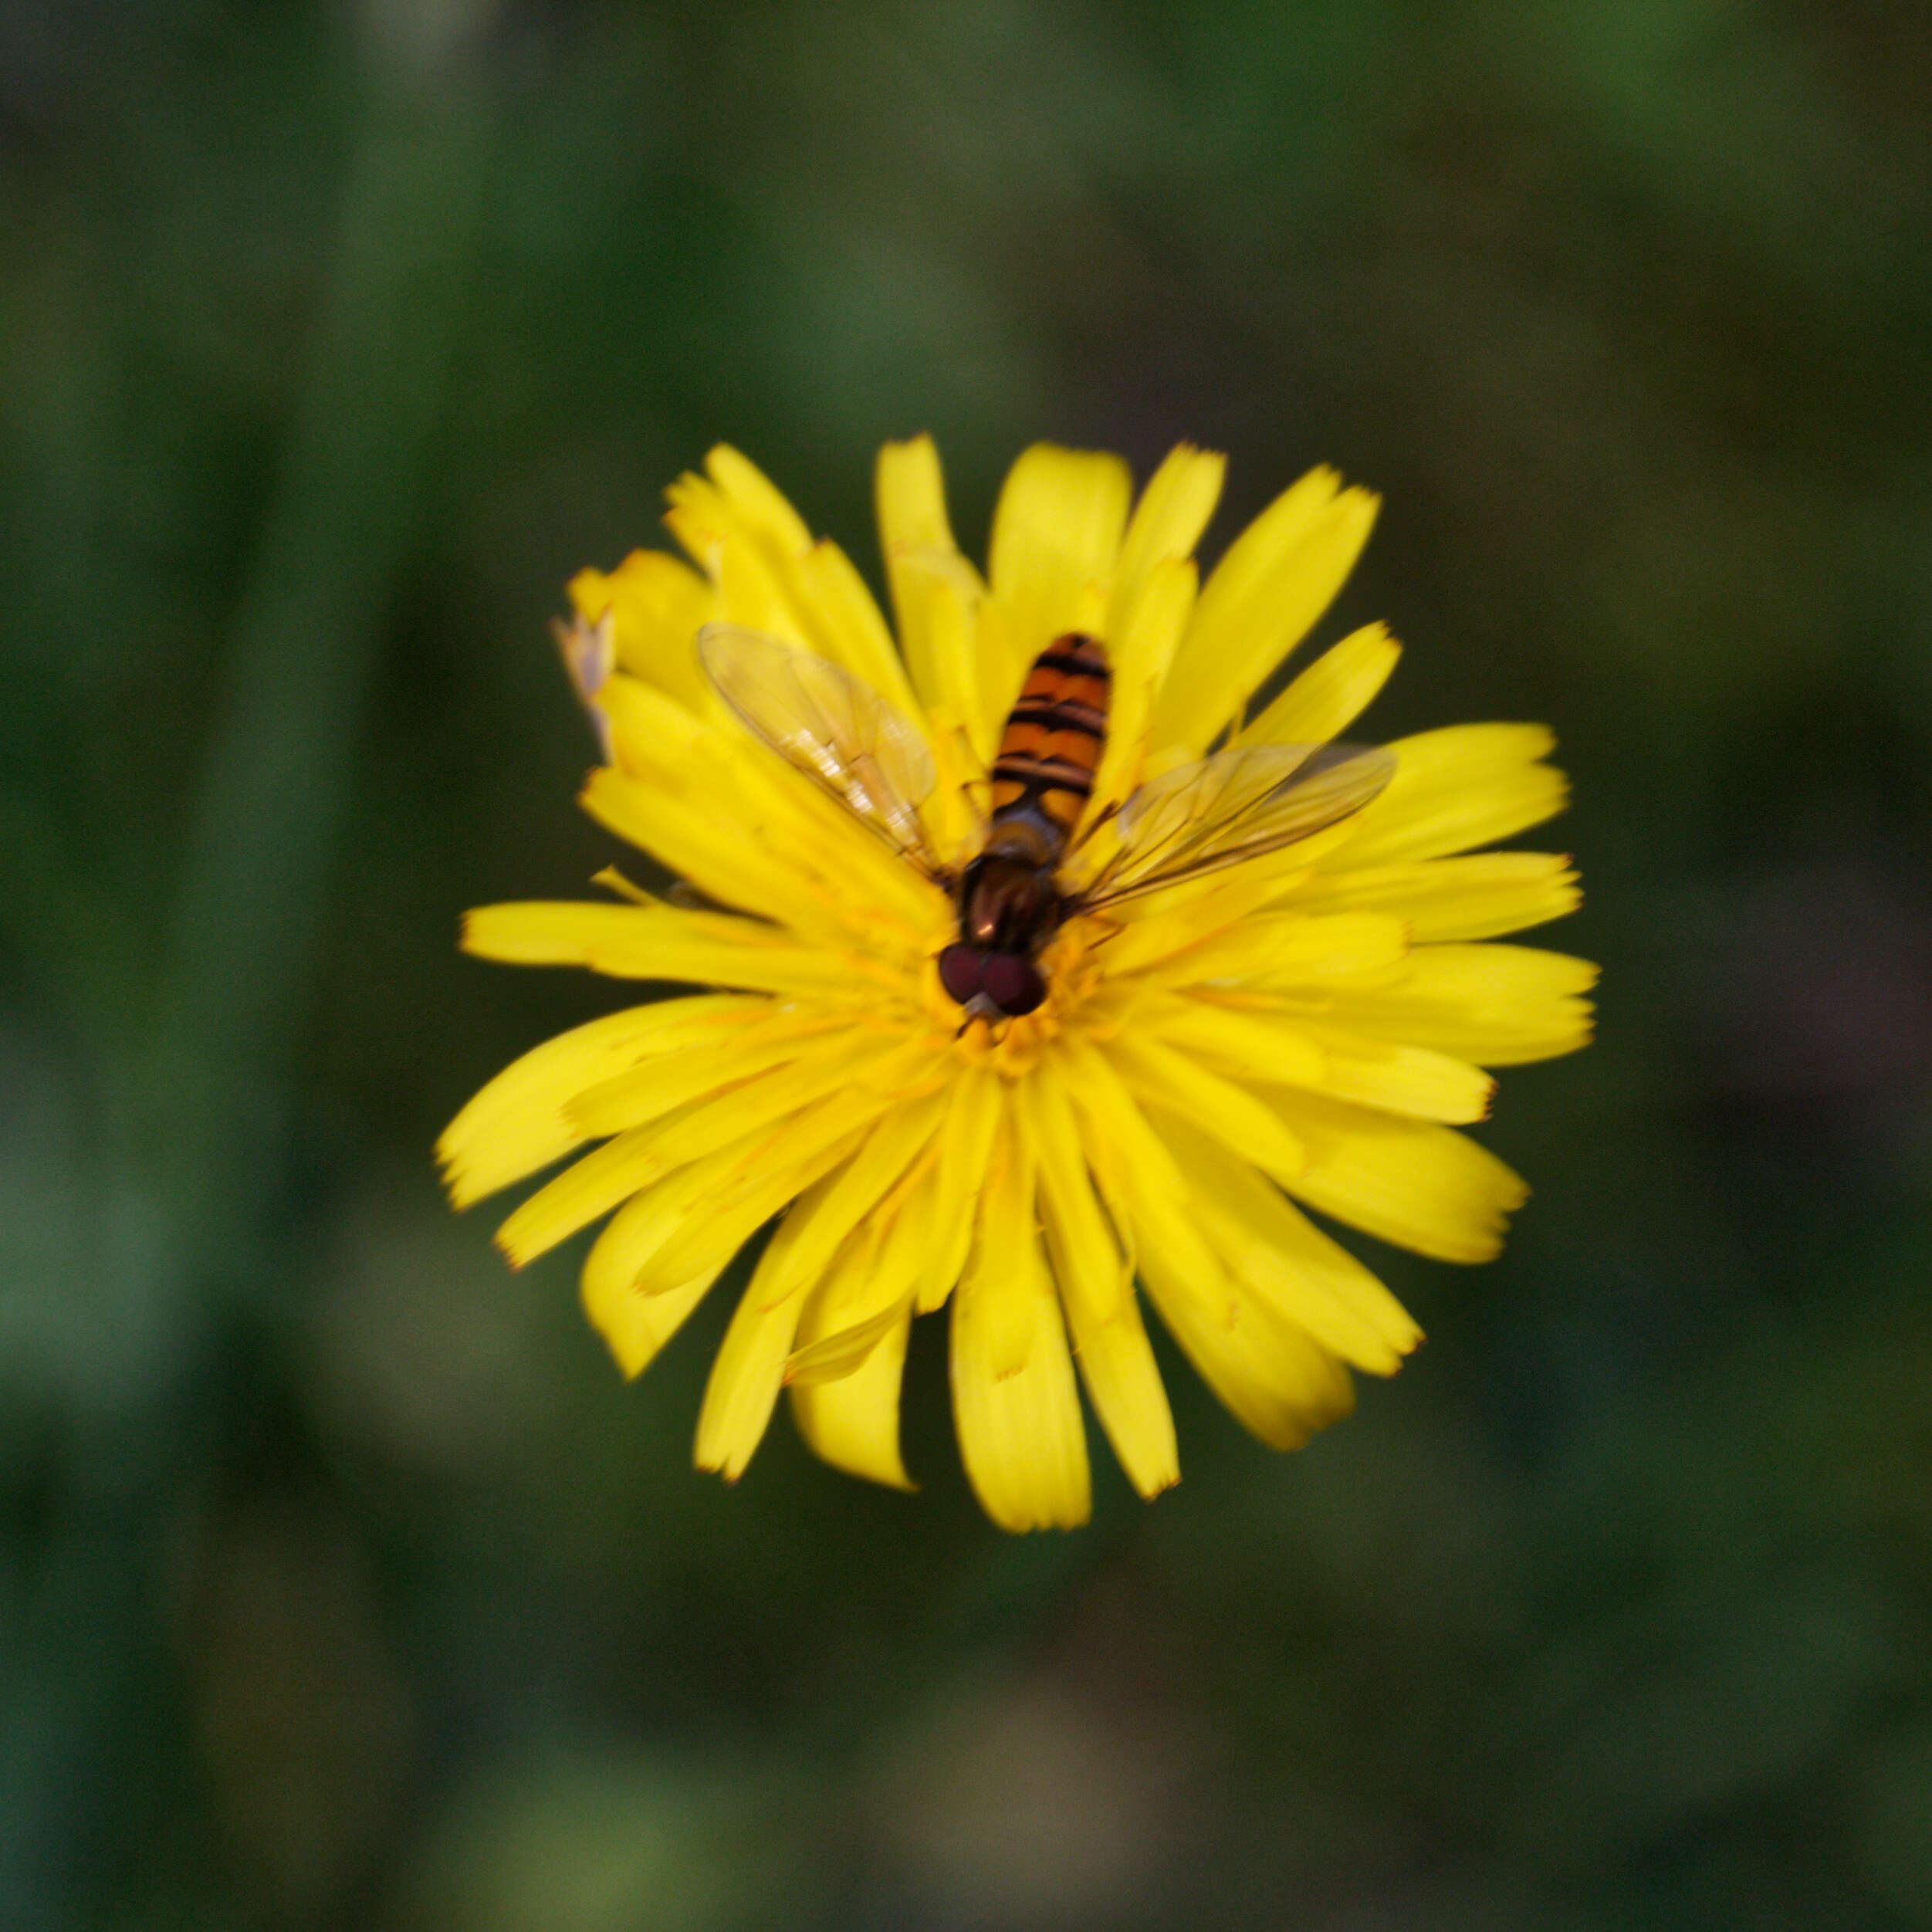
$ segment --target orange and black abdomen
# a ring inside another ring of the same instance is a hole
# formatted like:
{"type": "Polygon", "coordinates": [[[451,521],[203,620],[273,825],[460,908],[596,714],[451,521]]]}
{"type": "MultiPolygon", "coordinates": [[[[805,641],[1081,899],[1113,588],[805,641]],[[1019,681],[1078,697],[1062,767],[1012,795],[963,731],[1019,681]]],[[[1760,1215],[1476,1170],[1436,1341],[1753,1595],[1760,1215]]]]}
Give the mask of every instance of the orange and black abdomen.
{"type": "Polygon", "coordinates": [[[993,772],[992,806],[995,821],[1010,812],[1037,810],[1064,837],[1071,834],[1090,796],[1105,739],[1111,678],[1104,650],[1097,638],[1071,632],[1057,639],[1035,659],[1005,726],[993,772]]]}

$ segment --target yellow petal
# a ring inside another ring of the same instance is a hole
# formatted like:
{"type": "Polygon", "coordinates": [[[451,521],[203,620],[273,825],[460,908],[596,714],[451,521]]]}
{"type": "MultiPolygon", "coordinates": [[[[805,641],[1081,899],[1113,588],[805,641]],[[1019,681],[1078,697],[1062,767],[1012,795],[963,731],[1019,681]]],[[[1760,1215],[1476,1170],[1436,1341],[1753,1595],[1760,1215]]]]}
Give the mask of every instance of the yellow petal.
{"type": "Polygon", "coordinates": [[[1324,1056],[1324,1073],[1315,1085],[1335,1097],[1411,1116],[1453,1125],[1470,1125],[1488,1118],[1495,1082],[1480,1068],[1464,1059],[1426,1047],[1372,1039],[1335,1028],[1310,1026],[1307,1035],[1324,1056]]]}
{"type": "Polygon", "coordinates": [[[780,554],[797,557],[808,550],[812,540],[809,527],[783,494],[754,463],[729,445],[720,443],[707,453],[705,468],[712,479],[749,530],[766,540],[780,554]]]}
{"type": "Polygon", "coordinates": [[[770,481],[738,452],[721,445],[707,458],[708,477],[687,473],[670,488],[665,523],[714,581],[716,615],[810,649],[835,661],[903,706],[908,694],[881,618],[858,576],[833,545],[814,545],[808,527],[770,481]]]}
{"type": "Polygon", "coordinates": [[[740,1086],[754,1077],[797,1059],[810,1041],[843,1030],[838,1014],[782,1007],[767,1000],[722,1036],[703,1037],[583,1089],[564,1104],[563,1117],[586,1139],[614,1135],[658,1119],[692,1102],[740,1086]]]}
{"type": "Polygon", "coordinates": [[[1070,1103],[1057,1074],[1044,1065],[1024,1083],[1033,1136],[1040,1154],[1040,1198],[1047,1242],[1082,1377],[1099,1420],[1131,1483],[1142,1497],[1150,1497],[1179,1481],[1178,1455],[1172,1414],[1132,1292],[1131,1267],[1125,1264],[1088,1178],[1070,1103]]]}
{"type": "Polygon", "coordinates": [[[1236,1291],[1223,1308],[1217,1309],[1161,1249],[1150,1247],[1142,1256],[1142,1275],[1166,1327],[1224,1406],[1259,1440],[1282,1450],[1299,1447],[1320,1429],[1348,1414],[1353,1406],[1353,1388],[1342,1365],[1301,1329],[1270,1311],[1251,1296],[1236,1291]]]}
{"type": "Polygon", "coordinates": [[[1322,614],[1345,580],[1372,527],[1379,500],[1365,490],[1342,488],[1334,472],[1318,469],[1291,487],[1236,540],[1203,588],[1193,622],[1177,654],[1155,708],[1153,743],[1201,753],[1322,614]]]}
{"type": "Polygon", "coordinates": [[[868,1036],[841,1028],[795,1044],[791,1057],[767,1070],[756,1072],[653,1122],[648,1131],[662,1135],[677,1165],[770,1130],[829,1096],[862,1104],[867,1115],[895,1105],[911,1105],[900,1097],[908,1074],[924,1071],[920,1055],[892,1036],[868,1036]]]}
{"type": "Polygon", "coordinates": [[[1213,514],[1220,495],[1226,467],[1226,457],[1184,444],[1176,446],[1149,479],[1135,506],[1122,543],[1105,631],[1110,641],[1122,636],[1134,627],[1139,601],[1154,574],[1163,566],[1189,557],[1213,514]]]}
{"type": "Polygon", "coordinates": [[[687,471],[668,487],[663,523],[713,584],[716,609],[721,618],[804,642],[800,614],[790,607],[769,566],[774,551],[769,540],[760,541],[754,529],[712,479],[687,471]]]}
{"type": "Polygon", "coordinates": [[[785,1375],[793,1390],[793,1415],[810,1446],[836,1466],[895,1486],[910,1488],[898,1448],[898,1392],[914,1293],[937,1239],[932,1213],[938,1196],[939,1148],[929,1144],[926,1152],[851,1240],[817,1291],[810,1297],[785,1375]]]}
{"type": "Polygon", "coordinates": [[[1287,1183],[1290,1193],[1316,1210],[1396,1245],[1443,1260],[1469,1264],[1492,1259],[1500,1250],[1507,1218],[1528,1196],[1526,1184],[1496,1156],[1455,1130],[1283,1088],[1274,1094],[1281,1113],[1309,1150],[1307,1168],[1287,1183]]]}
{"type": "Polygon", "coordinates": [[[713,900],[810,934],[830,935],[837,927],[837,912],[770,846],[746,837],[723,798],[681,798],[606,766],[592,770],[580,795],[580,803],[593,818],[660,861],[713,900]]]}
{"type": "Polygon", "coordinates": [[[1120,550],[1132,488],[1126,463],[1111,454],[1078,452],[1042,443],[1025,451],[1009,472],[996,508],[989,550],[989,577],[992,594],[1001,608],[1010,655],[993,682],[997,702],[1009,705],[1027,663],[1057,636],[1086,622],[1092,592],[1098,588],[1104,605],[1120,550]]]}
{"type": "MultiPolygon", "coordinates": [[[[885,841],[869,831],[849,810],[768,749],[758,746],[743,762],[693,775],[684,790],[736,826],[745,841],[766,847],[810,885],[827,911],[835,914],[848,934],[867,942],[929,931],[936,919],[949,928],[957,918],[949,898],[885,841]]],[[[943,746],[935,763],[943,778],[948,770],[943,746]]],[[[927,801],[926,814],[951,802],[936,797],[927,801]]]]}
{"type": "Polygon", "coordinates": [[[628,1204],[611,1223],[612,1230],[635,1211],[639,1220],[630,1243],[634,1251],[648,1250],[628,1286],[632,1297],[647,1301],[678,1297],[692,1280],[714,1277],[756,1232],[804,1189],[849,1159],[862,1139],[863,1129],[848,1131],[837,1107],[815,1109],[777,1134],[761,1136],[681,1170],[628,1204]]]}
{"type": "Polygon", "coordinates": [[[1155,1240],[1142,1247],[1141,1274],[1166,1325],[1223,1404],[1258,1438],[1281,1450],[1298,1448],[1320,1429],[1348,1413],[1353,1406],[1352,1386],[1341,1360],[1303,1327],[1240,1281],[1218,1270],[1206,1278],[1155,1240]]]}
{"type": "Polygon", "coordinates": [[[1061,1042],[1061,1056],[1066,1065],[1067,1085],[1081,1122],[1084,1144],[1096,1177],[1111,1207],[1131,1199],[1137,1207],[1153,1199],[1177,1205],[1185,1201],[1186,1185],[1164,1142],[1149,1124],[1124,1078],[1105,1054],[1091,1041],[1075,1037],[1061,1042]]]}
{"type": "Polygon", "coordinates": [[[1369,912],[1304,913],[1298,906],[1291,912],[1260,912],[1236,922],[1190,950],[1178,951],[1162,967],[1161,979],[1177,986],[1211,985],[1260,989],[1290,988],[1398,967],[1410,952],[1406,922],[1392,914],[1369,912]]]}
{"type": "Polygon", "coordinates": [[[525,1201],[499,1228],[496,1239],[513,1265],[521,1267],[664,1175],[721,1149],[753,1142],[781,1122],[788,1124],[830,1094],[869,1105],[868,1117],[890,1104],[890,1070],[906,1063],[892,1041],[856,1042],[842,1032],[791,1061],[726,1091],[619,1135],[568,1168],[525,1201]],[[885,1093],[871,1090],[865,1083],[884,1075],[888,1082],[885,1093]]]}
{"type": "Polygon", "coordinates": [[[875,474],[875,502],[882,551],[899,636],[912,684],[925,706],[966,728],[976,719],[978,676],[974,658],[975,617],[984,589],[978,573],[959,553],[948,520],[940,463],[931,438],[922,435],[903,443],[888,442],[881,448],[875,474]]]}
{"type": "Polygon", "coordinates": [[[1332,1024],[1370,1037],[1426,1047],[1485,1067],[1523,1064],[1571,1052],[1589,1043],[1592,1010],[1585,995],[1599,975],[1595,966],[1572,956],[1532,948],[1489,944],[1421,946],[1396,969],[1328,990],[1312,1010],[1332,1024]]]}
{"type": "Polygon", "coordinates": [[[613,620],[617,661],[624,672],[659,687],[694,709],[702,709],[708,689],[694,648],[697,631],[718,615],[715,590],[706,580],[666,552],[634,550],[614,573],[581,570],[567,587],[574,607],[587,622],[595,624],[608,612],[613,620]]]}
{"type": "Polygon", "coordinates": [[[1085,1042],[1067,1045],[1068,1084],[1081,1120],[1085,1149],[1095,1183],[1115,1225],[1137,1252],[1151,1243],[1168,1256],[1176,1279],[1196,1284],[1193,1291],[1218,1306],[1225,1301],[1226,1285],[1220,1266],[1194,1221],[1192,1193],[1173,1152],[1105,1056],[1085,1042]]]}
{"type": "MultiPolygon", "coordinates": [[[[1176,1117],[1163,1115],[1159,1129],[1191,1186],[1191,1211],[1230,1275],[1268,1308],[1335,1355],[1362,1369],[1383,1375],[1392,1373],[1421,1338],[1420,1331],[1396,1298],[1362,1263],[1313,1227],[1257,1169],[1176,1117]]],[[[1156,1243],[1172,1267],[1179,1263],[1169,1243],[1156,1243]]]]}
{"type": "Polygon", "coordinates": [[[905,634],[907,612],[900,606],[897,574],[902,558],[909,554],[937,553],[959,556],[949,522],[940,462],[932,438],[923,435],[902,443],[888,442],[881,448],[875,470],[875,506],[881,545],[902,638],[905,634]]]}
{"type": "Polygon", "coordinates": [[[764,1271],[762,1261],[740,1301],[712,1364],[698,1423],[694,1455],[695,1466],[735,1481],[747,1466],[764,1433],[782,1385],[783,1366],[790,1352],[803,1304],[796,1296],[774,1302],[761,1278],[764,1271]]]}
{"type": "Polygon", "coordinates": [[[1428,859],[1470,849],[1513,835],[1562,811],[1568,803],[1568,780],[1562,773],[1541,763],[1554,746],[1548,728],[1536,725],[1490,724],[1450,727],[1393,742],[1388,748],[1399,757],[1396,773],[1386,790],[1356,817],[1341,862],[1351,868],[1428,859]]]}
{"type": "Polygon", "coordinates": [[[1239,1010],[1194,999],[1173,998],[1144,1009],[1141,1024],[1157,1030],[1162,1041],[1190,1057],[1225,1068],[1234,1076],[1300,1085],[1321,1086],[1327,1072],[1327,1058],[1304,1029],[1271,1013],[1239,1010]]]}
{"type": "Polygon", "coordinates": [[[864,961],[787,939],[780,929],[750,920],[666,906],[610,905],[587,902],[533,902],[476,908],[465,916],[463,949],[482,957],[523,964],[582,966],[613,976],[693,983],[789,994],[852,993],[855,980],[882,977],[864,961]]]}
{"type": "Polygon", "coordinates": [[[1110,719],[1088,813],[1089,822],[1107,807],[1121,803],[1142,780],[1149,726],[1155,699],[1193,611],[1197,583],[1196,567],[1190,558],[1159,560],[1152,566],[1117,631],[1111,630],[1108,641],[1113,675],[1110,719]]]}
{"type": "Polygon", "coordinates": [[[1176,1000],[1160,1008],[1157,1024],[1162,1040],[1235,1078],[1312,1088],[1348,1099],[1434,1120],[1465,1124],[1486,1118],[1494,1084],[1469,1062],[1428,1049],[1354,1035],[1310,1020],[1288,1018],[1278,1011],[1233,1009],[1199,1001],[1176,1000]]]}
{"type": "Polygon", "coordinates": [[[785,1366],[784,1379],[787,1386],[813,1386],[831,1384],[848,1378],[861,1369],[881,1342],[912,1315],[909,1300],[901,1300],[878,1308],[871,1314],[827,1332],[811,1335],[802,1321],[797,1345],[785,1366]]]}
{"type": "Polygon", "coordinates": [[[841,660],[889,703],[916,722],[918,704],[906,675],[905,665],[868,587],[844,551],[828,540],[820,540],[797,563],[797,574],[804,595],[841,641],[841,660]]]}
{"type": "Polygon", "coordinates": [[[461,943],[465,952],[511,964],[585,966],[592,951],[614,941],[645,942],[682,920],[664,916],[669,908],[650,908],[590,902],[529,902],[505,903],[472,909],[464,915],[461,943]]]}
{"type": "Polygon", "coordinates": [[[959,1279],[970,1248],[976,1212],[1004,1106],[1002,1083],[990,1066],[970,1066],[953,1084],[941,1137],[931,1212],[933,1233],[926,1265],[920,1277],[917,1298],[919,1312],[930,1312],[942,1305],[959,1279]]]}
{"type": "Polygon", "coordinates": [[[746,1240],[780,1207],[850,1155],[858,1138],[847,1122],[831,1119],[821,1111],[803,1115],[781,1148],[757,1135],[691,1162],[636,1195],[614,1217],[590,1248],[580,1279],[583,1306],[627,1376],[635,1377],[678,1328],[746,1240]]]}
{"type": "Polygon", "coordinates": [[[600,707],[610,726],[614,756],[611,761],[633,778],[651,778],[662,773],[667,745],[674,745],[681,757],[688,760],[694,746],[709,741],[704,713],[716,700],[708,696],[699,708],[628,672],[619,672],[607,681],[600,692],[600,707]]]}
{"type": "Polygon", "coordinates": [[[457,1115],[438,1140],[437,1150],[454,1206],[467,1206],[550,1163],[590,1137],[566,1116],[564,1106],[577,1095],[621,1070],[673,1054],[722,1034],[728,1037],[769,1010],[770,1001],[758,996],[714,995],[686,996],[608,1014],[553,1039],[521,1057],[489,1082],[457,1115]]]}
{"type": "Polygon", "coordinates": [[[1409,936],[1405,921],[1387,913],[1305,913],[1299,909],[1270,911],[1267,902],[1277,895],[1277,885],[1243,866],[1231,884],[1216,888],[1214,895],[1176,908],[1172,913],[1143,912],[1110,945],[1107,959],[1110,973],[1156,968],[1159,983],[1177,987],[1206,984],[1288,985],[1397,964],[1408,955],[1409,936]]]}
{"type": "Polygon", "coordinates": [[[734,1167],[738,1150],[733,1149],[692,1163],[639,1193],[618,1210],[592,1244],[580,1274],[580,1297],[587,1316],[604,1338],[627,1378],[638,1375],[685,1320],[761,1216],[704,1267],[696,1268],[668,1287],[648,1276],[650,1262],[708,1195],[714,1193],[734,1167]]]}
{"type": "Polygon", "coordinates": [[[859,1152],[807,1203],[801,1202],[791,1210],[765,1257],[760,1271],[765,1292],[774,1297],[791,1295],[816,1282],[845,1239],[919,1158],[941,1122],[946,1097],[939,1095],[909,1102],[892,1109],[875,1125],[859,1152]]]}
{"type": "MultiPolygon", "coordinates": [[[[817,1382],[838,1379],[858,1370],[890,1327],[885,1318],[911,1308],[939,1237],[934,1221],[942,1149],[933,1115],[943,1113],[950,1097],[942,1093],[926,1108],[925,1145],[853,1233],[843,1254],[812,1293],[801,1325],[800,1345],[787,1369],[787,1378],[817,1382]]],[[[881,1128],[897,1124],[888,1114],[881,1128]]]]}
{"type": "Polygon", "coordinates": [[[1402,649],[1381,624],[1372,624],[1345,637],[1299,674],[1277,697],[1239,734],[1241,743],[1325,743],[1340,735],[1367,709],[1394,670],[1402,649]]]}
{"type": "Polygon", "coordinates": [[[1098,1417],[1128,1480],[1141,1497],[1150,1499],[1180,1480],[1174,1422],[1157,1364],[1135,1300],[1129,1294],[1105,1319],[1095,1318],[1082,1303],[1070,1301],[1066,1308],[1081,1377],[1098,1417]]]}
{"type": "MultiPolygon", "coordinates": [[[[1122,905],[1118,930],[1107,934],[1105,963],[1110,980],[1144,973],[1149,967],[1172,959],[1176,972],[1186,974],[1193,952],[1223,932],[1231,936],[1282,890],[1280,881],[1264,873],[1258,862],[1250,861],[1213,875],[1178,883],[1122,905]]],[[[1104,929],[1114,923],[1115,908],[1105,906],[1095,916],[1104,929]]]]}
{"type": "Polygon", "coordinates": [[[1568,858],[1544,853],[1511,851],[1479,854],[1321,873],[1295,891],[1294,904],[1315,912],[1338,905],[1392,915],[1405,922],[1416,942],[1479,941],[1546,922],[1575,910],[1582,895],[1568,858]]]}
{"type": "Polygon", "coordinates": [[[919,582],[927,559],[903,559],[900,574],[905,604],[918,614],[909,636],[908,661],[912,678],[925,699],[935,738],[952,731],[963,735],[975,775],[990,765],[999,728],[997,700],[987,695],[990,688],[1004,683],[998,666],[988,665],[980,643],[980,606],[950,575],[934,574],[919,582]]]}
{"type": "MultiPolygon", "coordinates": [[[[1086,1521],[1090,1510],[1089,1470],[1078,1393],[1059,1308],[1048,1287],[1043,1260],[1029,1225],[1019,1273],[1000,1273],[987,1266],[983,1245],[953,1298],[950,1369],[956,1423],[966,1473],[983,1507],[996,1524],[1010,1531],[1074,1527],[1086,1521]],[[1017,1321],[997,1305],[1003,1298],[1030,1303],[1033,1345],[1025,1366],[1017,1373],[1000,1374],[999,1354],[1017,1321]]],[[[1010,1258],[1010,1243],[1000,1243],[1001,1267],[1010,1258]]]]}
{"type": "Polygon", "coordinates": [[[912,1317],[909,1308],[884,1311],[878,1319],[889,1325],[856,1369],[837,1379],[821,1382],[794,1379],[790,1389],[794,1419],[808,1445],[823,1460],[854,1475],[907,1490],[915,1487],[905,1472],[899,1445],[900,1392],[912,1317]]]}
{"type": "Polygon", "coordinates": [[[762,1137],[733,1145],[682,1167],[638,1193],[618,1210],[592,1246],[581,1274],[582,1305],[628,1378],[639,1375],[688,1316],[743,1243],[784,1203],[851,1153],[858,1136],[849,1133],[827,1144],[814,1136],[815,1117],[808,1114],[790,1149],[766,1152],[762,1137]],[[748,1145],[762,1162],[750,1186],[742,1172],[748,1145]],[[698,1243],[676,1238],[695,1227],[702,1233],[698,1243]]]}
{"type": "Polygon", "coordinates": [[[681,1163],[668,1152],[657,1123],[609,1140],[546,1184],[508,1217],[496,1232],[496,1243],[514,1267],[522,1267],[681,1163]]]}
{"type": "MultiPolygon", "coordinates": [[[[800,1195],[763,1253],[714,1362],[699,1419],[695,1453],[697,1465],[735,1480],[748,1463],[769,1422],[806,1301],[795,1291],[801,1279],[820,1271],[853,1222],[854,1199],[876,1199],[872,1186],[880,1162],[881,1131],[876,1125],[864,1146],[800,1195]]],[[[896,1152],[889,1135],[885,1142],[888,1153],[896,1152]]]]}
{"type": "Polygon", "coordinates": [[[1016,1098],[1026,1117],[1027,1138],[1037,1153],[1040,1206],[1052,1234],[1056,1274],[1064,1299],[1080,1301],[1094,1318],[1105,1319],[1131,1292],[1131,1274],[1089,1180],[1080,1131],[1062,1068],[1049,1058],[1016,1086],[1016,1098]]]}
{"type": "Polygon", "coordinates": [[[875,1122],[918,1095],[908,1081],[919,1055],[902,1055],[862,1070],[849,1084],[800,1114],[789,1116],[736,1145],[741,1152],[732,1172],[702,1199],[703,1212],[690,1213],[651,1259],[646,1272],[647,1287],[668,1287],[700,1271],[734,1232],[739,1241],[821,1176],[850,1158],[875,1122]]]}
{"type": "Polygon", "coordinates": [[[973,1265],[980,1285],[976,1333],[985,1362],[996,1379],[1016,1376],[1027,1366],[1038,1333],[1044,1279],[1039,1262],[1036,1203],[1036,1165],[1032,1142],[1013,1108],[1004,1108],[984,1173],[973,1265]]]}
{"type": "Polygon", "coordinates": [[[1128,1087],[1142,1101],[1167,1107],[1229,1144],[1279,1180],[1299,1174],[1306,1163],[1305,1151],[1271,1109],[1246,1088],[1197,1064],[1156,1037],[1130,1030],[1109,1044],[1108,1054],[1128,1087]]]}
{"type": "Polygon", "coordinates": [[[650,1363],[702,1300],[726,1264],[720,1263],[718,1267],[670,1291],[649,1296],[625,1288],[615,1293],[594,1291],[587,1271],[580,1288],[580,1301],[587,1320],[603,1338],[626,1379],[634,1379],[650,1363]]]}

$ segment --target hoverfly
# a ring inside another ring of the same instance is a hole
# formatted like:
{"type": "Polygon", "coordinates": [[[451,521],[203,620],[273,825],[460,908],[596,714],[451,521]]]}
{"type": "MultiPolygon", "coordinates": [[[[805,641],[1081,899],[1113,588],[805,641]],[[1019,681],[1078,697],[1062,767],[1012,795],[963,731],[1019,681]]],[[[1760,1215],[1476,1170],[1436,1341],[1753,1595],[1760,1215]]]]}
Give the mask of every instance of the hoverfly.
{"type": "Polygon", "coordinates": [[[715,689],[751,732],[954,899],[959,935],[936,958],[941,985],[970,1018],[1014,1019],[1037,1010],[1047,996],[1040,955],[1065,921],[1260,856],[1331,826],[1362,809],[1389,783],[1396,761],[1387,750],[1348,746],[1264,745],[1227,749],[1154,778],[1081,831],[1107,730],[1111,674],[1100,640],[1078,632],[1060,636],[1034,658],[1004,726],[991,775],[991,805],[980,851],[960,869],[947,866],[931,848],[919,811],[937,782],[933,759],[920,732],[866,683],[828,659],[755,631],[715,624],[699,633],[699,658],[715,689]],[[1062,880],[1061,865],[1107,818],[1114,820],[1118,848],[1090,879],[1077,886],[1062,880]]]}

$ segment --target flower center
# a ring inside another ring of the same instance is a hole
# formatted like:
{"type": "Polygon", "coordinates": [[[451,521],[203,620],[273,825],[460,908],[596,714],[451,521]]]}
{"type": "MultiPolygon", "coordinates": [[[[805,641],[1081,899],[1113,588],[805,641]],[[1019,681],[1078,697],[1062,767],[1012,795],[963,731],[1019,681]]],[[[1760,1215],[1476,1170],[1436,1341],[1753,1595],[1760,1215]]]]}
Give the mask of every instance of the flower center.
{"type": "Polygon", "coordinates": [[[1117,929],[1104,921],[1077,915],[1059,929],[1039,955],[1038,968],[1045,981],[1046,996],[1037,1010],[1015,1017],[964,1019],[960,1003],[949,995],[942,980],[936,955],[927,963],[925,976],[927,1017],[961,1058],[973,1062],[987,1061],[1007,1077],[1019,1077],[1036,1063],[1043,1051],[1087,1008],[1104,981],[1105,942],[1117,929]]]}

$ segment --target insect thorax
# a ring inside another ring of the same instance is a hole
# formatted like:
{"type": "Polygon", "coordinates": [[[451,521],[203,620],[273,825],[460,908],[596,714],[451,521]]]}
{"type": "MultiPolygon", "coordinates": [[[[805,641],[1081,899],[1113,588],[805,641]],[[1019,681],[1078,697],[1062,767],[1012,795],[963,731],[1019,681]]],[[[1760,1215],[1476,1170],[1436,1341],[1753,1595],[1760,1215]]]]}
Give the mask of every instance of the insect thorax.
{"type": "Polygon", "coordinates": [[[990,840],[987,850],[967,867],[960,885],[960,939],[965,944],[986,949],[1030,953],[1049,936],[1057,922],[1060,896],[1054,885],[1053,863],[1023,850],[1005,848],[990,840]]]}

